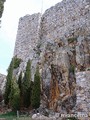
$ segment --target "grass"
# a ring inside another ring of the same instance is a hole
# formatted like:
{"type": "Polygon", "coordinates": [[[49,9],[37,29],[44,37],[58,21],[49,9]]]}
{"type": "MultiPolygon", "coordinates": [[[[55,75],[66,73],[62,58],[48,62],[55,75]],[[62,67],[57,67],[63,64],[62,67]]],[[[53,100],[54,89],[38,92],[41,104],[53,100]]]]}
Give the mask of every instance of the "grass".
{"type": "Polygon", "coordinates": [[[0,118],[5,118],[7,120],[14,120],[12,119],[16,118],[16,113],[14,112],[8,112],[4,114],[2,114],[1,113],[0,118]]]}
{"type": "Polygon", "coordinates": [[[18,119],[15,112],[7,112],[6,114],[2,114],[0,115],[0,119],[3,118],[1,119],[10,120],[31,120],[31,118],[26,116],[22,117],[24,116],[20,116],[18,119]]]}

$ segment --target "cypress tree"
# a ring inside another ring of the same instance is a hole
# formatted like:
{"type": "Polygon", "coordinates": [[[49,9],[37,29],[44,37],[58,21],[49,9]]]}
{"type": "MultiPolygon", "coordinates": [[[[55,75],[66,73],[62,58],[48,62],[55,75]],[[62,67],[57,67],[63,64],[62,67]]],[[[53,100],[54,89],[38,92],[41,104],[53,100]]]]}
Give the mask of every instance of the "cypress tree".
{"type": "Polygon", "coordinates": [[[11,84],[13,73],[13,58],[8,69],[8,73],[6,79],[7,80],[6,83],[5,92],[4,97],[4,101],[7,106],[9,102],[9,97],[11,90],[11,84]]]}
{"type": "Polygon", "coordinates": [[[30,93],[31,94],[30,90],[31,78],[31,61],[29,59],[27,63],[25,75],[23,81],[23,101],[24,107],[28,108],[30,105],[30,95],[31,97],[30,93]]]}
{"type": "Polygon", "coordinates": [[[15,78],[11,81],[11,92],[9,96],[10,102],[10,104],[12,108],[12,110],[16,111],[20,109],[20,91],[19,87],[15,78]]]}
{"type": "Polygon", "coordinates": [[[21,72],[18,79],[18,83],[21,94],[22,92],[22,72],[21,72]]]}
{"type": "MultiPolygon", "coordinates": [[[[9,97],[11,93],[12,88],[11,88],[11,84],[13,82],[13,69],[16,68],[15,66],[19,66],[20,62],[21,62],[21,59],[19,59],[15,57],[12,58],[9,68],[8,68],[8,73],[6,79],[7,81],[6,81],[5,94],[4,94],[4,101],[7,106],[9,104],[9,100],[11,99],[9,97]]],[[[19,87],[22,87],[20,86],[20,80],[19,80],[19,87]]],[[[21,78],[18,78],[21,79],[21,78]]],[[[20,77],[21,77],[21,76],[20,77]]]]}
{"type": "Polygon", "coordinates": [[[22,79],[22,72],[21,72],[18,79],[18,84],[20,92],[20,108],[23,107],[23,95],[22,92],[23,94],[23,90],[22,79]]]}
{"type": "Polygon", "coordinates": [[[37,66],[36,71],[36,72],[34,76],[34,83],[32,93],[31,99],[31,103],[32,107],[36,109],[37,108],[40,106],[40,91],[41,93],[40,86],[40,79],[39,68],[37,66]]]}

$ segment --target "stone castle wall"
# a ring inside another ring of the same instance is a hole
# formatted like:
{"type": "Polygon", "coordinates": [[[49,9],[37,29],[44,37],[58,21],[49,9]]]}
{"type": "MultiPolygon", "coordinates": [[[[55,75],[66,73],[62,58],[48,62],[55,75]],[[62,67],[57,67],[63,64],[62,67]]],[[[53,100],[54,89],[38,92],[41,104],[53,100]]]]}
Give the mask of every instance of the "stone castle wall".
{"type": "Polygon", "coordinates": [[[41,27],[42,33],[41,35],[43,36],[45,40],[50,39],[53,41],[58,40],[56,39],[66,38],[66,39],[71,36],[72,38],[73,34],[75,36],[81,35],[85,35],[89,33],[90,31],[90,20],[89,22],[90,16],[90,1],[88,0],[63,0],[62,2],[57,4],[53,7],[49,8],[51,9],[46,10],[42,17],[41,27]]]}
{"type": "MultiPolygon", "coordinates": [[[[34,75],[37,62],[38,63],[39,63],[42,85],[42,89],[43,93],[42,102],[43,107],[49,107],[49,108],[62,113],[67,111],[67,113],[71,112],[71,110],[76,110],[75,105],[78,104],[78,94],[79,94],[76,89],[77,84],[81,85],[82,81],[78,83],[78,78],[75,74],[75,72],[81,72],[90,69],[90,1],[88,0],[63,0],[63,1],[59,3],[47,10],[45,12],[42,16],[42,18],[40,14],[35,14],[21,18],[19,24],[17,35],[15,48],[14,52],[14,56],[16,56],[22,59],[23,61],[20,65],[19,69],[18,70],[18,75],[20,72],[25,70],[26,63],[30,58],[32,61],[32,80],[34,79],[34,75]]],[[[87,83],[85,86],[84,93],[87,86],[87,83]]],[[[77,110],[80,108],[79,105],[77,105],[78,109],[77,110]]],[[[79,101],[81,100],[82,103],[82,100],[83,96],[79,101]]],[[[88,95],[88,93],[86,90],[86,94],[88,95]]],[[[85,109],[83,108],[82,112],[85,109]]],[[[88,111],[90,108],[89,106],[88,111]]],[[[89,90],[89,88],[86,89],[89,90]]]]}
{"type": "Polygon", "coordinates": [[[37,43],[39,39],[39,27],[40,21],[39,22],[40,17],[40,14],[38,13],[39,14],[34,14],[30,16],[30,15],[25,16],[21,18],[20,17],[19,23],[17,35],[16,40],[15,48],[14,52],[14,56],[17,55],[17,57],[22,58],[20,59],[24,60],[29,57],[32,59],[33,57],[33,50],[37,43]]]}
{"type": "MultiPolygon", "coordinates": [[[[14,57],[16,54],[18,58],[19,57],[24,60],[26,60],[26,58],[31,58],[32,60],[34,53],[33,55],[34,50],[33,50],[39,42],[41,51],[45,51],[46,45],[49,43],[54,44],[52,43],[59,44],[63,44],[61,45],[67,48],[66,50],[68,51],[68,39],[73,37],[78,38],[79,43],[78,43],[80,46],[81,42],[79,42],[85,40],[83,39],[89,39],[90,27],[90,20],[89,22],[90,16],[90,1],[88,0],[71,0],[63,0],[63,1],[59,3],[47,10],[45,12],[42,16],[42,18],[40,14],[27,15],[22,18],[20,18],[17,35],[15,47],[14,53],[14,57]],[[88,38],[84,38],[87,37],[88,35],[88,38]]],[[[79,48],[77,46],[77,53],[79,48]]],[[[77,57],[77,61],[79,64],[79,61],[77,57]]],[[[90,47],[89,44],[88,46],[90,47]]],[[[88,41],[90,40],[86,40],[88,41]]]]}

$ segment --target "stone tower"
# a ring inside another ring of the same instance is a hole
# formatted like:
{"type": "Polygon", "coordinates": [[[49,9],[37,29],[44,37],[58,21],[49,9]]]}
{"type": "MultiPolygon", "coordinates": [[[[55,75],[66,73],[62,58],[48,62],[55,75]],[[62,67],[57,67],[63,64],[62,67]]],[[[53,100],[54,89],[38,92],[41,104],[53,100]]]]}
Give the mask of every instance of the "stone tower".
{"type": "Polygon", "coordinates": [[[23,62],[20,64],[20,68],[17,70],[16,70],[18,74],[22,71],[23,72],[24,72],[26,65],[27,61],[30,59],[32,62],[32,80],[34,76],[33,72],[35,72],[35,68],[38,61],[38,57],[37,59],[34,49],[36,47],[39,40],[39,32],[40,26],[41,14],[39,13],[36,14],[30,15],[23,16],[25,17],[20,18],[18,28],[16,40],[14,52],[14,56],[17,56],[17,58],[21,58],[23,62]]]}
{"type": "Polygon", "coordinates": [[[17,57],[22,59],[23,61],[27,59],[26,58],[30,57],[28,58],[32,59],[33,57],[33,50],[37,43],[39,39],[39,33],[40,19],[41,15],[39,13],[37,14],[29,15],[23,16],[25,17],[20,18],[19,23],[17,34],[15,48],[14,52],[14,56],[18,56],[17,57]]]}

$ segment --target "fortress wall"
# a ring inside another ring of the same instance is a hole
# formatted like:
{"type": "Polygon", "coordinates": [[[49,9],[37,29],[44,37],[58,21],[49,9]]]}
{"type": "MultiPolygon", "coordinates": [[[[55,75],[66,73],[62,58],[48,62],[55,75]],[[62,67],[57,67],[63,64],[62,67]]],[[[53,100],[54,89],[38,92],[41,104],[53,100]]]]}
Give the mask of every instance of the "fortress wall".
{"type": "Polygon", "coordinates": [[[89,34],[90,32],[90,1],[88,0],[63,0],[63,1],[59,3],[47,10],[46,11],[43,15],[42,18],[41,27],[41,31],[42,41],[44,37],[44,41],[50,40],[54,41],[58,39],[60,40],[62,38],[66,38],[66,40],[69,36],[70,37],[74,35],[74,36],[83,35],[83,36],[89,34]]]}
{"type": "MultiPolygon", "coordinates": [[[[19,24],[16,41],[14,53],[14,57],[16,55],[24,61],[20,65],[18,73],[20,73],[20,71],[25,70],[26,63],[28,59],[34,60],[32,62],[32,80],[34,79],[34,75],[37,62],[39,61],[40,65],[41,75],[42,84],[43,88],[43,99],[45,95],[45,101],[42,100],[42,105],[47,106],[48,104],[50,108],[55,110],[55,109],[59,112],[71,112],[71,109],[73,109],[73,112],[78,111],[81,106],[77,106],[77,110],[76,108],[74,109],[75,105],[79,103],[80,102],[84,102],[83,98],[85,97],[83,93],[81,100],[77,99],[81,91],[80,90],[76,90],[76,84],[79,84],[81,87],[81,83],[84,85],[81,79],[79,83],[77,75],[76,77],[70,69],[71,66],[71,69],[73,64],[74,66],[74,70],[77,72],[83,71],[87,70],[90,65],[90,0],[63,0],[63,1],[48,9],[45,12],[42,16],[42,18],[40,14],[34,14],[30,16],[26,16],[20,19],[19,24]],[[73,42],[68,41],[69,38],[76,38],[75,41],[71,41],[73,42]],[[36,52],[40,52],[40,56],[36,54],[36,52]],[[39,49],[36,48],[37,44],[39,47],[39,49]],[[45,102],[49,101],[52,103],[47,103],[45,102]],[[55,84],[51,83],[55,82],[55,84]]],[[[87,79],[84,79],[86,82],[84,91],[88,100],[89,100],[88,95],[89,86],[86,90],[87,84],[88,84],[87,79]]],[[[87,109],[88,103],[85,102],[86,106],[86,112],[90,109],[90,105],[87,109]]],[[[80,74],[80,78],[81,77],[81,73],[76,74],[80,74]]],[[[82,108],[83,112],[84,108],[82,108]]]]}

